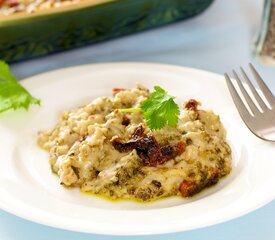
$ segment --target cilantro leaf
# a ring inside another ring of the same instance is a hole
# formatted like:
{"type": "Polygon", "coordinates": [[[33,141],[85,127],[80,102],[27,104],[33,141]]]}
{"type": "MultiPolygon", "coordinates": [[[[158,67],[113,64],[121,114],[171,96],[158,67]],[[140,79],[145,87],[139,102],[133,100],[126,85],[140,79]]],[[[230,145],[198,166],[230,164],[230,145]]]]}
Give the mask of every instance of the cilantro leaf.
{"type": "Polygon", "coordinates": [[[167,91],[158,86],[153,87],[155,90],[150,96],[148,99],[141,103],[140,107],[143,112],[143,116],[150,129],[155,130],[153,129],[158,129],[162,128],[166,125],[168,125],[174,127],[176,126],[180,112],[178,105],[175,103],[174,99],[175,97],[168,95],[167,91]]]}
{"type": "Polygon", "coordinates": [[[27,111],[31,104],[36,104],[40,105],[40,100],[33,97],[24,87],[20,85],[10,71],[9,66],[5,62],[0,60],[0,113],[6,111],[10,109],[14,109],[15,110],[19,108],[25,108],[27,111]]]}

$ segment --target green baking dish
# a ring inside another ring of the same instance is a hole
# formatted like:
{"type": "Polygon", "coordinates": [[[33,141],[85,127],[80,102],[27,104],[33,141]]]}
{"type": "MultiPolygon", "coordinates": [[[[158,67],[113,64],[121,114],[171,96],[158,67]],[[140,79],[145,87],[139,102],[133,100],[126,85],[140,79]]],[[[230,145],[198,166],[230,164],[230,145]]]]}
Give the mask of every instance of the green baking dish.
{"type": "Polygon", "coordinates": [[[40,10],[32,14],[22,13],[15,13],[8,16],[0,16],[0,58],[10,63],[45,55],[106,40],[148,29],[191,17],[200,13],[211,4],[214,0],[83,0],[82,2],[69,6],[54,8],[47,10],[40,10]]]}

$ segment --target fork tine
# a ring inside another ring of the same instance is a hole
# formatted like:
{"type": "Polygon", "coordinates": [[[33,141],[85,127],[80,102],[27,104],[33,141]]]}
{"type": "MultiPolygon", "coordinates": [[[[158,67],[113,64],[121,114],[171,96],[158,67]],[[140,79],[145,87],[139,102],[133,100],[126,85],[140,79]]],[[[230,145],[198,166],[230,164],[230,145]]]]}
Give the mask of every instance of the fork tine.
{"type": "Polygon", "coordinates": [[[236,72],[233,69],[233,74],[235,79],[236,79],[238,85],[246,101],[249,106],[251,111],[252,111],[253,115],[255,115],[260,112],[259,111],[258,109],[249,95],[243,85],[243,84],[239,78],[236,72]]]}
{"type": "Polygon", "coordinates": [[[258,93],[255,88],[251,81],[248,77],[246,73],[245,72],[241,66],[240,68],[241,72],[253,95],[263,111],[267,109],[268,108],[267,106],[258,93]]]}
{"type": "Polygon", "coordinates": [[[224,76],[226,80],[227,84],[229,90],[233,100],[237,108],[239,113],[245,122],[252,117],[250,113],[248,111],[245,105],[244,105],[242,100],[236,90],[232,83],[231,79],[230,78],[226,72],[224,75],[224,76]]]}
{"type": "Polygon", "coordinates": [[[249,65],[254,76],[256,80],[258,85],[262,91],[265,97],[271,106],[274,101],[274,97],[272,93],[264,82],[260,75],[259,74],[251,63],[249,63],[249,65]]]}

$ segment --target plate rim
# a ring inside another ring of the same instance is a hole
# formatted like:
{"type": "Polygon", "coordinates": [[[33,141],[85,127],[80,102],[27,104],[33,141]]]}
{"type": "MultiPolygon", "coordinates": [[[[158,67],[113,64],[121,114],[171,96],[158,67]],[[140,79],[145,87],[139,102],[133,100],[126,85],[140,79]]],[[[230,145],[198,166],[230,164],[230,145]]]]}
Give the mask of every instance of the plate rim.
{"type": "MultiPolygon", "coordinates": [[[[233,215],[226,218],[221,218],[215,221],[213,221],[209,224],[205,224],[201,226],[197,226],[189,228],[172,229],[169,231],[160,229],[159,231],[147,232],[142,232],[130,233],[122,231],[110,231],[106,232],[91,230],[93,231],[89,231],[88,229],[70,228],[63,226],[62,224],[57,226],[56,224],[39,219],[33,218],[29,215],[20,213],[4,205],[0,198],[0,206],[3,210],[13,214],[17,216],[31,221],[37,223],[42,224],[56,228],[59,228],[71,231],[90,233],[100,234],[107,235],[128,236],[147,235],[159,234],[177,232],[184,231],[201,228],[209,226],[230,220],[244,215],[265,205],[275,199],[274,194],[264,201],[263,201],[256,206],[252,206],[244,211],[240,211],[239,214],[231,214],[233,215]]],[[[38,74],[34,76],[29,77],[19,82],[26,86],[31,85],[32,81],[36,81],[40,78],[44,77],[51,74],[61,73],[68,70],[76,71],[77,69],[91,67],[99,67],[103,68],[113,66],[133,66],[140,65],[140,67],[145,65],[155,67],[165,67],[169,70],[178,69],[176,70],[184,71],[197,72],[204,75],[205,74],[209,75],[212,74],[220,78],[222,75],[212,72],[204,70],[194,68],[186,67],[175,65],[154,63],[138,62],[117,62],[113,63],[107,63],[87,64],[69,67],[59,69],[38,74]]]]}

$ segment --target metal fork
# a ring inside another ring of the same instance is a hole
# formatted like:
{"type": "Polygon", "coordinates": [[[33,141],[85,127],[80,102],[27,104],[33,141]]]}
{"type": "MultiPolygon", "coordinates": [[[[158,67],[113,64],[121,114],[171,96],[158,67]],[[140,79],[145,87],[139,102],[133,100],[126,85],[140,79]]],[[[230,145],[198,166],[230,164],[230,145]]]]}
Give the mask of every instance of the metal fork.
{"type": "Polygon", "coordinates": [[[241,93],[242,93],[243,99],[239,94],[236,88],[227,73],[224,74],[231,95],[241,117],[251,132],[260,138],[264,140],[271,141],[275,142],[275,98],[259,74],[250,62],[249,66],[259,87],[261,90],[265,100],[259,94],[245,72],[241,67],[240,70],[245,81],[241,81],[237,74],[233,69],[233,74],[241,93]],[[254,95],[254,100],[250,97],[254,95]],[[245,104],[243,100],[244,98],[247,104],[245,104]],[[247,91],[248,88],[251,91],[247,91]]]}

